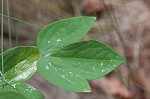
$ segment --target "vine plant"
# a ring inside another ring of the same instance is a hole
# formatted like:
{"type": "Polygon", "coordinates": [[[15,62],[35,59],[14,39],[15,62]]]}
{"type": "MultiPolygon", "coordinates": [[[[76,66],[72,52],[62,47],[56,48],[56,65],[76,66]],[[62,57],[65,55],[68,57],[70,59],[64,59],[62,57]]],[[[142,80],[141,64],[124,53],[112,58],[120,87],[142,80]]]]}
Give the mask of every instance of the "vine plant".
{"type": "Polygon", "coordinates": [[[17,99],[44,99],[44,96],[37,90],[33,87],[29,85],[24,83],[26,81],[37,71],[41,76],[51,83],[64,89],[76,92],[90,92],[90,87],[87,80],[97,79],[107,74],[113,70],[126,60],[120,55],[108,46],[100,42],[93,40],[84,41],[80,42],[79,41],[90,29],[96,18],[94,17],[88,17],[82,16],[80,17],[75,17],[58,21],[48,25],[42,29],[39,33],[37,37],[37,46],[22,46],[11,48],[0,54],[1,59],[3,55],[3,60],[4,61],[0,60],[0,72],[1,76],[0,83],[0,99],[10,99],[8,98],[17,99]]]}

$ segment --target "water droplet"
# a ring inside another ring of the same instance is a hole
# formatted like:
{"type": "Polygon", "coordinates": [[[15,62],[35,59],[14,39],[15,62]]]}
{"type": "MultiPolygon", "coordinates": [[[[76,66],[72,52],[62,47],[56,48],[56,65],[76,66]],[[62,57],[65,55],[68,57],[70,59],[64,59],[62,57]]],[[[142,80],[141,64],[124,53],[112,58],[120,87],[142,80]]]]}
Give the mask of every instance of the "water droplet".
{"type": "Polygon", "coordinates": [[[74,75],[77,77],[79,77],[79,75],[74,75]]]}
{"type": "Polygon", "coordinates": [[[93,70],[95,70],[95,67],[93,67],[93,70]]]}
{"type": "Polygon", "coordinates": [[[103,65],[102,61],[101,63],[101,67],[103,65]]]}
{"type": "Polygon", "coordinates": [[[114,60],[109,60],[112,61],[114,60]]]}
{"type": "Polygon", "coordinates": [[[58,39],[57,42],[60,42],[61,40],[62,39],[58,39]]]}
{"type": "Polygon", "coordinates": [[[103,70],[102,68],[101,72],[105,72],[104,68],[103,70]]]}
{"type": "Polygon", "coordinates": [[[49,62],[48,63],[49,65],[53,65],[49,62]]]}
{"type": "Polygon", "coordinates": [[[65,75],[61,75],[62,78],[65,78],[65,75]]]}
{"type": "Polygon", "coordinates": [[[69,73],[72,74],[71,70],[69,73]]]}
{"type": "Polygon", "coordinates": [[[45,68],[48,70],[49,68],[46,64],[45,68]]]}
{"type": "Polygon", "coordinates": [[[35,87],[29,86],[28,85],[28,89],[25,89],[30,92],[31,92],[37,89],[33,88],[35,87]]]}
{"type": "Polygon", "coordinates": [[[48,41],[48,44],[52,43],[50,42],[52,41],[48,41]]]}
{"type": "Polygon", "coordinates": [[[30,86],[28,86],[29,89],[36,90],[34,87],[30,86]]]}
{"type": "Polygon", "coordinates": [[[112,65],[115,67],[117,65],[112,65]]]}

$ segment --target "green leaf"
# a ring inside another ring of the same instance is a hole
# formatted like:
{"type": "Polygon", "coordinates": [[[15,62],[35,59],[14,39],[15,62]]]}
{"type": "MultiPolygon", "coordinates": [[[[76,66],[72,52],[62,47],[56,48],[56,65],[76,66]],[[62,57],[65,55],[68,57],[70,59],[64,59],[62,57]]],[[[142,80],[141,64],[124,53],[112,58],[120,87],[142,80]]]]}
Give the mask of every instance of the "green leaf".
{"type": "MultiPolygon", "coordinates": [[[[65,67],[64,69],[64,65],[66,66],[66,64],[60,64],[58,66],[54,63],[48,58],[46,58],[42,57],[38,62],[38,71],[40,74],[40,75],[53,84],[62,88],[66,90],[68,90],[78,92],[89,92],[90,90],[90,88],[88,82],[82,77],[78,75],[73,74],[71,71],[67,71],[65,67]]],[[[59,61],[58,59],[57,63],[59,61]]]]}
{"type": "Polygon", "coordinates": [[[1,85],[0,88],[0,99],[44,99],[44,96],[37,90],[33,87],[29,85],[25,84],[21,84],[17,83],[18,84],[14,84],[11,86],[6,85],[8,86],[4,86],[4,89],[1,85]]]}
{"type": "Polygon", "coordinates": [[[26,97],[19,93],[15,91],[4,91],[0,92],[0,99],[12,99],[10,98],[15,99],[28,99],[26,97]]]}
{"type": "Polygon", "coordinates": [[[29,57],[23,61],[19,63],[14,67],[10,69],[10,70],[5,73],[5,79],[9,82],[13,82],[11,83],[18,82],[23,82],[27,80],[35,73],[37,69],[36,65],[37,63],[37,59],[40,57],[36,54],[34,55],[33,55],[29,57]]]}
{"type": "Polygon", "coordinates": [[[77,17],[61,20],[48,25],[42,29],[38,35],[37,40],[37,46],[41,55],[49,53],[49,55],[53,52],[60,49],[61,48],[68,45],[76,42],[82,38],[90,29],[92,25],[95,20],[95,17],[86,17],[80,16],[82,17],[77,17]]]}
{"type": "MultiPolygon", "coordinates": [[[[10,83],[10,82],[14,83],[15,82],[22,82],[28,79],[34,74],[37,69],[36,67],[36,63],[39,57],[38,55],[38,51],[36,47],[30,47],[26,46],[28,47],[20,47],[12,48],[8,50],[3,53],[4,59],[4,70],[5,74],[4,74],[6,81],[10,83]]],[[[2,66],[1,62],[2,62],[0,59],[0,71],[2,66]]],[[[0,55],[1,58],[3,56],[1,55],[0,55]]]]}
{"type": "Polygon", "coordinates": [[[89,92],[90,90],[90,88],[86,80],[89,80],[96,79],[103,76],[107,74],[113,70],[125,61],[125,59],[116,52],[106,45],[97,41],[89,40],[91,41],[87,41],[75,43],[58,50],[58,51],[53,52],[51,55],[46,55],[41,57],[37,63],[38,71],[41,75],[43,77],[50,82],[64,89],[79,92],[89,92]]]}

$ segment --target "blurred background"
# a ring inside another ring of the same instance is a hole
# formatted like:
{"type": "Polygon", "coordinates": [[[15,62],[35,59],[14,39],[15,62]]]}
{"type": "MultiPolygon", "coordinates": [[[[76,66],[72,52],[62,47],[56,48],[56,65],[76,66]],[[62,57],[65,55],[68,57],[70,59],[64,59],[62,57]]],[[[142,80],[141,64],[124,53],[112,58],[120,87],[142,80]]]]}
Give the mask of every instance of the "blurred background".
{"type": "MultiPolygon", "coordinates": [[[[150,99],[150,36],[150,0],[4,0],[4,37],[4,51],[11,47],[27,45],[36,45],[36,39],[37,35],[41,28],[48,24],[61,19],[77,16],[96,16],[97,19],[92,28],[89,32],[82,40],[95,39],[105,43],[109,45],[125,57],[127,61],[119,67],[114,71],[103,77],[97,80],[89,81],[93,92],[87,93],[78,93],[66,91],[55,86],[49,83],[40,77],[38,73],[35,73],[27,83],[33,86],[39,90],[45,95],[45,99],[150,99]]],[[[2,0],[0,0],[0,16],[2,16],[2,4],[2,0]]],[[[0,23],[2,23],[1,19],[0,23]]]]}

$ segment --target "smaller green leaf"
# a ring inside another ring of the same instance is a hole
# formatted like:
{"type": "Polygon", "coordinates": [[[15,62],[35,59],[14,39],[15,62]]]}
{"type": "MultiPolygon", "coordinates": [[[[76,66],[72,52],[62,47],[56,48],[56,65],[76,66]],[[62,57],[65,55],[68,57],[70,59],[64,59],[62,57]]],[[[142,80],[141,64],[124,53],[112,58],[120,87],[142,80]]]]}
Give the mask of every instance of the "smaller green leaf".
{"type": "Polygon", "coordinates": [[[27,80],[35,73],[37,69],[36,64],[37,66],[37,59],[40,57],[37,55],[33,55],[29,57],[25,60],[19,63],[14,67],[7,71],[4,76],[5,76],[5,80],[10,83],[23,82],[27,80]]]}
{"type": "MultiPolygon", "coordinates": [[[[6,74],[4,74],[6,81],[10,83],[21,82],[28,80],[36,71],[37,70],[36,65],[36,63],[39,57],[38,54],[39,56],[38,52],[37,47],[29,46],[25,46],[21,47],[18,47],[12,48],[3,52],[4,60],[4,73],[6,74]]],[[[2,60],[0,60],[0,70],[1,72],[2,63],[1,65],[2,60]]],[[[1,85],[2,84],[4,83],[0,81],[1,85]]],[[[1,53],[0,56],[1,57],[2,57],[1,53]]]]}
{"type": "Polygon", "coordinates": [[[0,99],[44,99],[44,96],[37,90],[33,87],[31,86],[30,85],[17,83],[18,84],[14,84],[10,86],[7,86],[9,85],[2,87],[1,85],[0,88],[0,99]]]}

